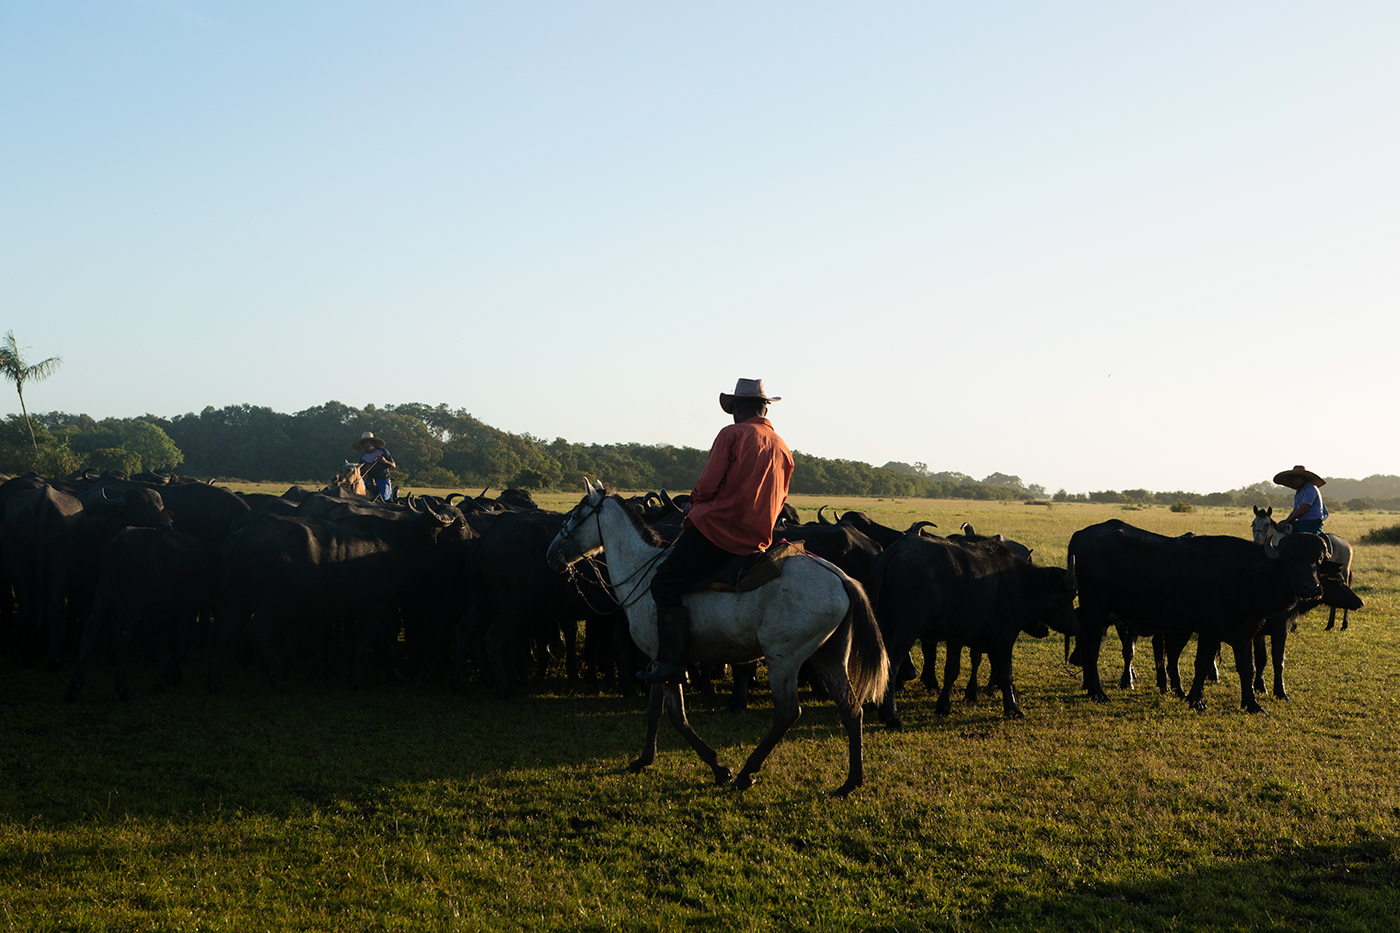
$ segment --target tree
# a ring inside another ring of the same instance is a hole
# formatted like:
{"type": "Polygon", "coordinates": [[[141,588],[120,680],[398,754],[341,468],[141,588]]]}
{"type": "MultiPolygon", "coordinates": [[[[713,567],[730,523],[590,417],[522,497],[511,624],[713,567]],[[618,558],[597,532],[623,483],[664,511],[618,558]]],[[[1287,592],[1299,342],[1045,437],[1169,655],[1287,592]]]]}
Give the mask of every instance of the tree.
{"type": "Polygon", "coordinates": [[[23,357],[23,351],[29,349],[19,347],[12,330],[7,331],[4,342],[0,347],[0,374],[15,383],[25,422],[29,429],[36,460],[39,456],[38,444],[28,417],[23,397],[24,383],[29,380],[40,381],[53,373],[61,364],[60,357],[54,357],[32,364],[28,363],[23,357]]]}
{"type": "Polygon", "coordinates": [[[136,419],[123,425],[120,432],[121,448],[136,455],[144,468],[149,470],[160,469],[172,469],[184,462],[184,455],[161,427],[146,420],[136,419]]]}

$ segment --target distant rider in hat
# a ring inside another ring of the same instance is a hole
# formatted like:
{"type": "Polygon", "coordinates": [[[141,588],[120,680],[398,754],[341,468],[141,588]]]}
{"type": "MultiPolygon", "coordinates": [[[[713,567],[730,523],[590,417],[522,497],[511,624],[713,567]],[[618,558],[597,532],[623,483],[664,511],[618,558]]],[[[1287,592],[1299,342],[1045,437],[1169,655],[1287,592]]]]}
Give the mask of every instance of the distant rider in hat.
{"type": "Polygon", "coordinates": [[[397,464],[387,450],[383,439],[375,437],[372,432],[364,432],[358,440],[353,443],[353,448],[361,452],[360,461],[363,465],[361,469],[362,476],[367,484],[373,484],[382,500],[389,501],[392,491],[389,473],[390,468],[397,468],[397,464]]]}
{"type": "Polygon", "coordinates": [[[1295,490],[1294,507],[1291,513],[1277,524],[1291,526],[1294,532],[1321,534],[1322,525],[1329,513],[1323,503],[1318,487],[1325,484],[1325,480],[1300,464],[1289,470],[1281,472],[1273,478],[1275,483],[1295,490]]]}
{"type": "Polygon", "coordinates": [[[719,394],[720,408],[733,416],[733,424],[722,429],[713,442],[706,464],[691,494],[690,505],[681,534],[652,578],[651,593],[657,607],[659,646],[657,660],[639,677],[647,683],[685,683],[690,619],[681,599],[697,581],[728,563],[735,556],[765,551],[771,544],[774,526],[786,499],[794,465],[792,453],[765,416],[770,404],[781,397],[766,397],[761,379],[738,379],[734,394],[719,394]]]}

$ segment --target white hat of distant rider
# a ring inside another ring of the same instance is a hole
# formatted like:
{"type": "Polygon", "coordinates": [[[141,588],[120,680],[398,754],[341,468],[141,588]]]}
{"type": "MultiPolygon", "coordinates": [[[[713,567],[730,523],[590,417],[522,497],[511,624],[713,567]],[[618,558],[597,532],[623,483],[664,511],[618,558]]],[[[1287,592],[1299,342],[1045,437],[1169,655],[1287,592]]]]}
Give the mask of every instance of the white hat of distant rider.
{"type": "Polygon", "coordinates": [[[352,444],[353,448],[362,452],[367,451],[372,447],[385,448],[386,445],[382,438],[376,438],[373,433],[368,431],[363,433],[359,439],[352,444]]]}

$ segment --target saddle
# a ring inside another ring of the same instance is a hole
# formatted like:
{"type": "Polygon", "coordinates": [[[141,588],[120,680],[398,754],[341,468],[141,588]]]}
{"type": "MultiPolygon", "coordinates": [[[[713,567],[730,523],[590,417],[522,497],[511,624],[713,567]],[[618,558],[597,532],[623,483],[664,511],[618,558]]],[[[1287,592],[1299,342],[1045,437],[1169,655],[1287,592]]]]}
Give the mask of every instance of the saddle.
{"type": "Polygon", "coordinates": [[[782,564],[793,557],[807,553],[800,544],[779,539],[765,551],[747,555],[739,555],[715,572],[697,580],[690,592],[749,592],[777,579],[781,573],[782,564]]]}

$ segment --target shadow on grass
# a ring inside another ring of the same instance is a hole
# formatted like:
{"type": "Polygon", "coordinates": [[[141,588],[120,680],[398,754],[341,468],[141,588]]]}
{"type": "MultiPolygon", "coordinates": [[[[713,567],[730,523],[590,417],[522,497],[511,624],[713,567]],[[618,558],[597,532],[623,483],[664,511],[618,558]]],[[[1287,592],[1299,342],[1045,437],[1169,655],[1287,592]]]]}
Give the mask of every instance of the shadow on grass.
{"type": "MultiPolygon", "coordinates": [[[[230,696],[212,696],[194,684],[121,703],[108,692],[107,671],[98,671],[79,703],[60,701],[69,674],[7,669],[0,684],[0,816],[23,822],[37,815],[50,825],[86,820],[238,810],[276,815],[312,808],[365,809],[384,788],[439,782],[485,782],[504,786],[531,780],[540,770],[561,769],[592,781],[600,775],[622,776],[641,748],[645,731],[645,699],[565,692],[563,680],[533,685],[541,693],[508,702],[476,686],[465,696],[452,695],[444,686],[390,686],[358,692],[324,683],[298,683],[274,692],[248,675],[230,677],[230,696]]],[[[728,684],[721,684],[715,695],[686,697],[691,723],[735,771],[770,726],[772,710],[766,689],[757,690],[746,714],[727,713],[728,684]]],[[[789,738],[845,739],[833,705],[804,695],[804,714],[789,738]]],[[[663,717],[657,765],[664,770],[680,764],[704,770],[697,757],[663,717]]]]}
{"type": "MultiPolygon", "coordinates": [[[[978,919],[1004,929],[1147,930],[1189,930],[1200,931],[1324,929],[1330,931],[1396,929],[1400,898],[1400,844],[1394,839],[1376,839],[1349,844],[1299,848],[1285,855],[1179,872],[1139,882],[1091,885],[1054,897],[1021,896],[1010,891],[994,893],[988,912],[978,919]]],[[[943,924],[936,920],[918,927],[937,929],[943,924]]]]}

